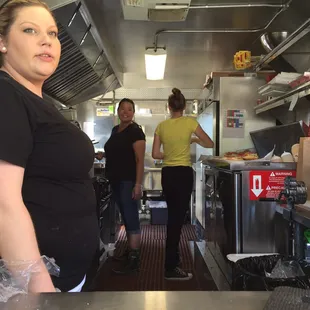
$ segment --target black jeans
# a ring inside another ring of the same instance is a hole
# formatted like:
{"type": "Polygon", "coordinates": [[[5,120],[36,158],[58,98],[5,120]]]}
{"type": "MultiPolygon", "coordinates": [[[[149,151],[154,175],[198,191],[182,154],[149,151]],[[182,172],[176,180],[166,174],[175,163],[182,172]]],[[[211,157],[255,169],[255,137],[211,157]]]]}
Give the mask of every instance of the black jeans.
{"type": "Polygon", "coordinates": [[[191,167],[181,166],[177,166],[173,167],[164,167],[162,170],[162,188],[166,199],[168,210],[167,236],[166,243],[166,249],[165,270],[172,270],[177,266],[179,259],[179,244],[182,227],[186,213],[189,207],[193,185],[193,171],[191,167]]]}

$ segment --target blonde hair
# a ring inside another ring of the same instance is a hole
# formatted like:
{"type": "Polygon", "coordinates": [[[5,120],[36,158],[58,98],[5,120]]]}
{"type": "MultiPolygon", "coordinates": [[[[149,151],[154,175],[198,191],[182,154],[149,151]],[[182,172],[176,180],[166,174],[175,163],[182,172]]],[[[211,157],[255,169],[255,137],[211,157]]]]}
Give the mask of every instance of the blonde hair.
{"type": "MultiPolygon", "coordinates": [[[[21,9],[25,7],[38,6],[42,7],[49,11],[52,16],[54,17],[52,13],[47,4],[40,0],[9,0],[4,3],[0,8],[0,35],[4,38],[6,37],[9,32],[10,28],[14,22],[16,18],[19,9],[21,9]]],[[[0,53],[0,68],[3,64],[3,55],[4,54],[0,53]]]]}

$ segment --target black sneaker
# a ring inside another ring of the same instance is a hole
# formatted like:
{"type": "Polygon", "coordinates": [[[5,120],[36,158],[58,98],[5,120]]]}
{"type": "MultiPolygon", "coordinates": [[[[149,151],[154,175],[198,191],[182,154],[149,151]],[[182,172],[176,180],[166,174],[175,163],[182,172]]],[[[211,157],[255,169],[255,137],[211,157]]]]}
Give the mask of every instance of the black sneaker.
{"type": "Polygon", "coordinates": [[[176,267],[176,268],[170,271],[166,271],[165,274],[165,279],[167,280],[184,281],[192,279],[193,275],[184,271],[178,267],[176,267]]]}
{"type": "Polygon", "coordinates": [[[119,275],[126,274],[130,274],[139,272],[140,264],[140,257],[138,249],[133,251],[132,250],[128,256],[128,258],[119,269],[113,269],[113,272],[116,274],[121,274],[119,275]]]}
{"type": "Polygon", "coordinates": [[[177,267],[179,267],[180,268],[182,264],[182,259],[179,255],[179,257],[177,261],[177,267]]]}
{"type": "Polygon", "coordinates": [[[116,256],[112,256],[112,260],[115,261],[124,261],[128,259],[129,253],[129,249],[127,249],[120,255],[116,256]]]}

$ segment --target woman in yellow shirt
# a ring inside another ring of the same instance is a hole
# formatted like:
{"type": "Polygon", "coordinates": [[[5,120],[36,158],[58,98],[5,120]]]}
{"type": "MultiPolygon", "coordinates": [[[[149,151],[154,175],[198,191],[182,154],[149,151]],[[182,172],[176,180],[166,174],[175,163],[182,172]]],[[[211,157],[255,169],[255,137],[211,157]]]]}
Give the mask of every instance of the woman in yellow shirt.
{"type": "Polygon", "coordinates": [[[190,144],[194,142],[206,148],[213,148],[213,142],[207,134],[203,130],[195,118],[182,116],[187,102],[179,89],[174,88],[168,100],[169,108],[172,117],[160,123],[155,131],[152,154],[153,159],[163,159],[162,180],[162,186],[168,209],[168,215],[165,264],[165,278],[168,280],[188,280],[192,278],[192,274],[186,272],[178,267],[180,260],[178,248],[179,247],[180,235],[186,212],[189,206],[193,187],[193,175],[192,164],[190,158],[190,144]],[[163,152],[161,152],[161,145],[163,145],[163,152]],[[194,133],[196,137],[191,137],[194,133]]]}

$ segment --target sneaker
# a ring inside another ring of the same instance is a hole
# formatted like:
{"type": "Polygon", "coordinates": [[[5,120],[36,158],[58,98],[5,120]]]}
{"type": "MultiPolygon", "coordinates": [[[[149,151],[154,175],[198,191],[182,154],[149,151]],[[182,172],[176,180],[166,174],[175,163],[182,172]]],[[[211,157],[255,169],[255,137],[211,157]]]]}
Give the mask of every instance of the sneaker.
{"type": "Polygon", "coordinates": [[[178,267],[176,267],[176,268],[170,271],[166,271],[165,274],[165,279],[167,280],[184,281],[192,279],[193,275],[184,271],[178,267]]]}
{"type": "Polygon", "coordinates": [[[123,266],[118,269],[113,269],[113,271],[115,274],[119,274],[121,275],[126,274],[130,274],[134,273],[139,272],[140,264],[140,258],[139,251],[135,250],[136,251],[131,251],[129,255],[128,254],[128,259],[124,262],[123,266]]]}
{"type": "Polygon", "coordinates": [[[128,259],[129,254],[129,250],[127,248],[121,255],[117,256],[112,256],[112,259],[115,261],[124,261],[128,259]]]}
{"type": "Polygon", "coordinates": [[[179,256],[177,263],[177,267],[179,267],[180,268],[182,264],[182,258],[179,256]]]}

